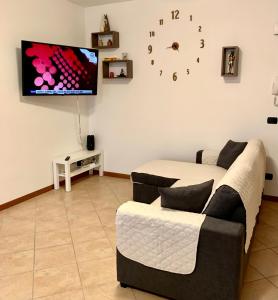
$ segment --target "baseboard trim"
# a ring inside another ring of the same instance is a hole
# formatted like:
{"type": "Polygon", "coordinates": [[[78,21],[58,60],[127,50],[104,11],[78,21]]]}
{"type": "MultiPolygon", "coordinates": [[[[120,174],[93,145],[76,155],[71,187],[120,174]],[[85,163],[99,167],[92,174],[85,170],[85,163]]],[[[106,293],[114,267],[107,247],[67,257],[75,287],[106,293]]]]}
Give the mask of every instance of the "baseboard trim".
{"type": "Polygon", "coordinates": [[[262,199],[268,201],[274,202],[278,202],[278,197],[275,196],[263,195],[262,199]]]}
{"type": "Polygon", "coordinates": [[[28,200],[35,197],[47,192],[53,189],[54,187],[55,186],[52,185],[48,186],[33,192],[23,196],[10,201],[0,205],[0,211],[4,210],[5,209],[9,208],[15,205],[19,204],[28,200]]]}
{"type": "MultiPolygon", "coordinates": [[[[51,190],[54,188],[54,185],[50,185],[48,186],[43,188],[23,196],[10,201],[6,203],[0,205],[0,211],[21,203],[38,196],[51,190]]],[[[105,171],[104,170],[104,175],[110,177],[125,179],[130,179],[130,175],[126,174],[113,172],[105,171]]],[[[84,173],[77,175],[72,178],[72,183],[75,183],[79,181],[79,180],[89,176],[89,172],[84,172],[84,173]]],[[[275,196],[263,195],[262,199],[268,201],[274,202],[278,202],[278,197],[275,196]]],[[[59,183],[63,186],[66,182],[64,180],[59,183]]],[[[94,170],[94,174],[99,174],[98,170],[94,170]]]]}
{"type": "Polygon", "coordinates": [[[104,171],[104,175],[110,177],[120,178],[125,179],[130,179],[130,175],[121,173],[117,173],[113,172],[104,171]]]}
{"type": "MultiPolygon", "coordinates": [[[[0,211],[1,211],[16,205],[31,199],[45,193],[50,191],[50,190],[54,189],[54,185],[50,185],[48,186],[43,188],[28,194],[15,199],[0,205],[0,211]]],[[[74,183],[78,182],[81,178],[88,177],[89,175],[89,171],[72,177],[72,183],[74,183]]],[[[63,179],[60,183],[60,185],[64,186],[65,185],[65,181],[63,179]]]]}
{"type": "MultiPolygon", "coordinates": [[[[54,189],[54,185],[50,185],[48,186],[28,194],[15,199],[0,205],[0,211],[1,211],[16,205],[31,199],[47,192],[53,189],[54,189]]],[[[130,175],[126,174],[111,172],[109,172],[105,171],[104,174],[105,176],[126,179],[130,179],[130,175]]],[[[72,177],[72,182],[73,184],[80,181],[80,180],[85,178],[89,176],[89,171],[88,171],[72,177]]],[[[65,181],[64,180],[60,182],[61,186],[65,185],[65,181]]],[[[96,171],[95,174],[98,174],[98,171],[96,171]]]]}

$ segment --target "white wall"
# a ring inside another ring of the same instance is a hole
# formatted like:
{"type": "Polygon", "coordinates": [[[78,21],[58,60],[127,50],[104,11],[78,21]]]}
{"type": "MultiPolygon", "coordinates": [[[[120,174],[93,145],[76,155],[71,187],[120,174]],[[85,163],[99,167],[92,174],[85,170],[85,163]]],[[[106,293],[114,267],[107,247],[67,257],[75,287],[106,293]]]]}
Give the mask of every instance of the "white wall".
{"type": "MultiPolygon", "coordinates": [[[[22,39],[29,40],[74,45],[84,45],[84,9],[65,0],[25,0],[23,1],[1,1],[0,6],[1,11],[0,28],[1,45],[0,50],[1,65],[0,72],[0,135],[1,139],[0,156],[1,171],[0,176],[0,204],[4,203],[49,185],[53,183],[52,176],[52,157],[71,151],[79,150],[76,132],[75,97],[21,97],[20,52],[20,43],[22,39]]],[[[87,134],[88,116],[88,104],[84,98],[79,100],[82,104],[84,135],[87,134]]]]}
{"type": "Polygon", "coordinates": [[[275,174],[274,181],[266,184],[266,194],[278,196],[277,176],[278,172],[278,127],[266,124],[267,116],[277,116],[278,108],[274,107],[271,92],[271,85],[273,77],[278,74],[278,36],[273,36],[273,28],[278,19],[278,0],[263,1],[259,0],[210,0],[136,0],[129,2],[86,8],[86,30],[87,46],[90,46],[90,32],[99,31],[102,14],[108,13],[112,29],[120,32],[120,49],[113,51],[103,51],[101,57],[119,55],[126,50],[134,61],[134,79],[130,81],[101,81],[100,92],[96,101],[92,102],[90,129],[96,133],[98,147],[103,148],[105,152],[105,169],[109,171],[127,173],[142,163],[154,159],[164,158],[183,160],[194,160],[196,150],[206,147],[219,148],[230,138],[237,140],[246,140],[252,137],[258,137],[264,141],[268,154],[268,171],[275,174]],[[236,79],[224,80],[220,75],[222,46],[238,45],[241,49],[240,76],[236,79]],[[202,36],[206,41],[206,48],[200,52],[198,45],[200,34],[190,29],[201,24],[204,29],[202,36]],[[181,42],[180,54],[164,49],[175,40],[181,42]],[[147,47],[151,41],[156,50],[153,56],[156,63],[153,68],[150,64],[150,57],[147,53],[147,47]],[[170,20],[170,11],[179,8],[181,20],[174,22],[170,20]],[[157,34],[156,39],[150,40],[148,35],[150,30],[155,30],[157,34]],[[172,73],[178,71],[179,79],[175,84],[171,79],[172,73]],[[158,24],[160,17],[168,22],[162,28],[158,24]],[[199,54],[201,58],[200,66],[192,62],[199,54]],[[188,77],[184,73],[188,65],[192,74],[188,77]],[[187,18],[192,13],[195,22],[190,23],[187,18]],[[165,76],[159,77],[159,69],[164,69],[165,76]]]}

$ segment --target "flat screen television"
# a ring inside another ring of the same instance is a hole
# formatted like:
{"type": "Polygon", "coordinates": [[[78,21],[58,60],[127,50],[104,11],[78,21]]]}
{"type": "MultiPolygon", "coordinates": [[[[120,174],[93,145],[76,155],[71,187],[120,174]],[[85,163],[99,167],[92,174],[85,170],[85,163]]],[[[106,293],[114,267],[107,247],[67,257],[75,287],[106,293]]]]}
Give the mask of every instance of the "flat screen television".
{"type": "Polygon", "coordinates": [[[21,41],[22,57],[22,90],[23,96],[60,95],[97,95],[98,64],[98,50],[92,49],[75,47],[59,45],[28,41],[21,41]]]}

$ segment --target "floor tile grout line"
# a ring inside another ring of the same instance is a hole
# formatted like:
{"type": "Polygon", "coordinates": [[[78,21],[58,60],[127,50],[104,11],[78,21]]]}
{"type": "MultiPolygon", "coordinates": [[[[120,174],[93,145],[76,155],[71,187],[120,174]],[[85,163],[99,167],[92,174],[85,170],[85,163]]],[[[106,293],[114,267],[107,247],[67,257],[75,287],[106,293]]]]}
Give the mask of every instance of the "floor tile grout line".
{"type": "MultiPolygon", "coordinates": [[[[113,244],[110,240],[108,235],[104,227],[106,226],[102,221],[99,214],[98,210],[96,209],[92,200],[89,193],[88,192],[86,188],[86,190],[90,198],[90,200],[92,204],[94,207],[95,211],[97,215],[103,230],[107,239],[108,239],[109,243],[113,250],[114,250],[113,244]]],[[[108,186],[108,188],[112,193],[115,197],[116,195],[115,194],[112,190],[110,186],[108,186]]],[[[104,186],[107,187],[107,183],[105,183],[104,186]]],[[[118,198],[116,197],[117,199],[118,201],[118,198]]]]}
{"type": "MultiPolygon", "coordinates": [[[[66,212],[66,217],[68,225],[71,241],[74,253],[76,265],[78,272],[79,279],[80,281],[81,287],[83,298],[85,300],[85,297],[83,283],[81,277],[81,276],[78,263],[77,259],[76,252],[72,236],[70,224],[68,214],[68,212],[64,199],[63,202],[66,212]]],[[[87,191],[86,192],[87,194],[87,191]]]]}
{"type": "Polygon", "coordinates": [[[0,253],[1,256],[8,255],[12,255],[25,252],[33,251],[34,250],[33,247],[29,249],[22,250],[11,252],[6,252],[0,253]]]}
{"type": "Polygon", "coordinates": [[[269,247],[265,245],[260,239],[261,238],[256,237],[256,240],[260,242],[262,245],[263,243],[263,246],[266,248],[262,249],[261,249],[253,251],[254,252],[260,251],[268,249],[274,248],[277,246],[273,246],[269,247]]]}
{"type": "Polygon", "coordinates": [[[97,209],[96,212],[97,215],[103,230],[105,234],[106,239],[110,242],[109,243],[113,250],[114,250],[113,247],[113,245],[109,238],[107,233],[104,227],[105,225],[106,227],[106,225],[102,223],[100,216],[98,213],[97,209]]]}
{"type": "Polygon", "coordinates": [[[54,245],[50,246],[41,248],[36,248],[36,250],[41,250],[54,248],[59,247],[68,246],[66,245],[71,245],[71,242],[67,242],[69,243],[54,245]]]}
{"type": "MultiPolygon", "coordinates": [[[[271,277],[267,277],[265,278],[274,288],[278,289],[278,287],[272,283],[269,279],[271,277]]],[[[274,275],[274,277],[275,277],[275,276],[274,275]]]]}
{"type": "MultiPolygon", "coordinates": [[[[255,272],[256,271],[262,276],[263,276],[264,279],[265,278],[264,274],[263,274],[254,266],[250,263],[250,259],[248,263],[254,270],[255,268],[255,272]]],[[[264,250],[266,250],[265,248],[264,250]]],[[[263,278],[261,278],[261,279],[262,279],[263,278]]]]}
{"type": "MultiPolygon", "coordinates": [[[[39,300],[51,297],[52,298],[54,296],[58,296],[65,293],[69,293],[73,292],[82,291],[82,288],[78,289],[74,289],[74,288],[72,289],[68,289],[67,291],[60,293],[62,292],[55,293],[50,295],[38,297],[30,299],[31,300],[39,300]]],[[[64,300],[62,299],[61,299],[59,300],[64,300]]]]}
{"type": "Polygon", "coordinates": [[[0,280],[1,279],[8,277],[12,277],[25,274],[33,272],[32,273],[34,272],[31,270],[27,271],[17,273],[9,274],[2,276],[0,276],[0,280]]]}
{"type": "Polygon", "coordinates": [[[274,275],[268,276],[265,278],[271,279],[269,278],[278,277],[278,274],[274,275]]]}
{"type": "Polygon", "coordinates": [[[265,277],[257,279],[256,279],[249,281],[244,281],[243,284],[244,285],[250,284],[254,282],[258,282],[258,281],[266,279],[265,277]]]}
{"type": "MultiPolygon", "coordinates": [[[[97,215],[102,226],[102,228],[108,241],[109,241],[109,243],[113,251],[115,251],[115,256],[116,254],[116,249],[114,249],[114,247],[113,243],[110,239],[107,232],[106,231],[104,227],[106,226],[101,220],[98,210],[94,207],[95,209],[95,211],[97,215]]],[[[108,186],[108,188],[117,199],[117,203],[118,201],[118,199],[116,195],[110,186],[108,186]]],[[[107,187],[108,183],[106,181],[104,185],[105,186],[107,187]]],[[[92,205],[94,205],[92,200],[90,197],[90,201],[92,202],[92,205]]]]}
{"type": "Polygon", "coordinates": [[[133,288],[129,288],[131,289],[131,292],[134,298],[134,300],[137,300],[137,298],[135,294],[135,290],[134,292],[133,288]]]}
{"type": "Polygon", "coordinates": [[[110,185],[108,181],[107,183],[108,187],[113,194],[116,198],[119,205],[120,204],[121,206],[120,200],[119,202],[119,198],[110,185]]]}

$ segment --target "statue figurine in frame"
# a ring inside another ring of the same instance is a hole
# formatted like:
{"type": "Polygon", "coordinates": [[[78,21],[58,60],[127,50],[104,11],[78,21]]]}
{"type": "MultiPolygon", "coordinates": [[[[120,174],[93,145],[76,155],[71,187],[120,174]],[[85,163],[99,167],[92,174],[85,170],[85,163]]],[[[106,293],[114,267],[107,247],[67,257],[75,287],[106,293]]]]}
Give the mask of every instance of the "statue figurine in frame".
{"type": "Polygon", "coordinates": [[[233,49],[228,56],[228,73],[229,75],[233,75],[234,73],[234,66],[235,60],[236,58],[233,49]]]}
{"type": "Polygon", "coordinates": [[[238,72],[239,54],[239,47],[235,46],[231,46],[229,47],[223,47],[222,54],[222,60],[221,75],[224,76],[238,76],[238,72]]]}

